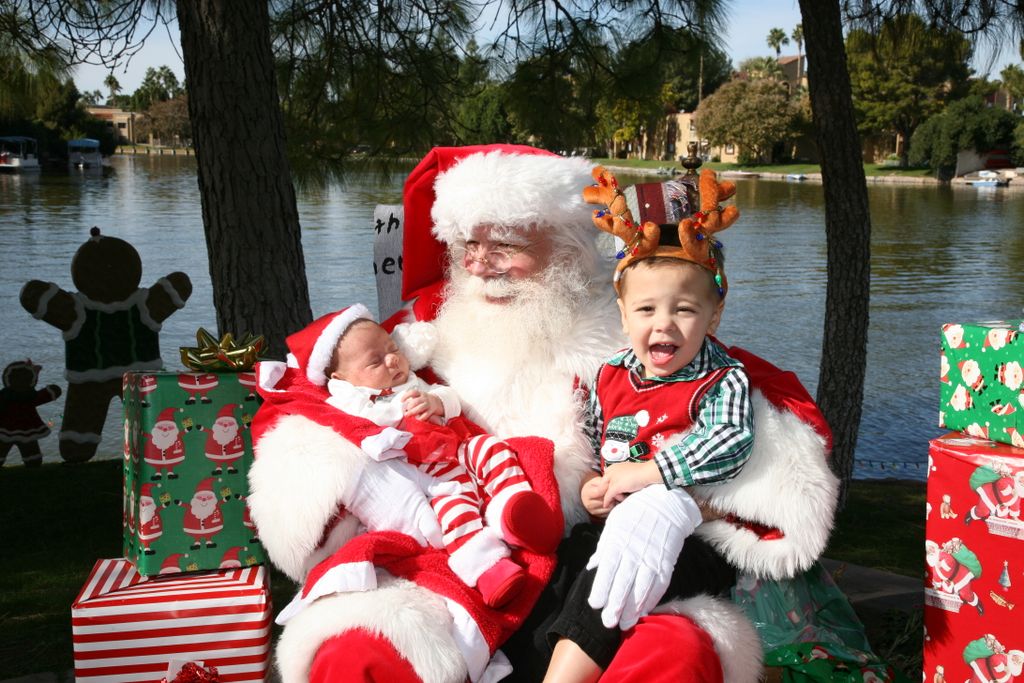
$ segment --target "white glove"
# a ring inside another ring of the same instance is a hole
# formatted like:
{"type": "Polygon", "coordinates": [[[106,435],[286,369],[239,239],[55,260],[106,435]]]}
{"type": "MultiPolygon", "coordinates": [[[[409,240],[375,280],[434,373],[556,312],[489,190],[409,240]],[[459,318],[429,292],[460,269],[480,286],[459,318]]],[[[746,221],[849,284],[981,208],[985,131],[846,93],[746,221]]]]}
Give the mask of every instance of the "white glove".
{"type": "Polygon", "coordinates": [[[701,522],[700,510],[691,497],[682,489],[668,489],[662,484],[655,484],[631,494],[609,514],[595,552],[588,562],[587,569],[597,569],[588,602],[593,609],[601,609],[602,624],[608,628],[628,629],[657,605],[667,588],[684,541],[701,522]]]}
{"type": "Polygon", "coordinates": [[[396,531],[409,535],[419,543],[439,548],[443,547],[441,530],[436,516],[429,504],[423,487],[425,480],[419,470],[404,460],[388,460],[380,463],[368,458],[363,469],[351,491],[343,500],[346,508],[353,514],[371,531],[396,531]]]}

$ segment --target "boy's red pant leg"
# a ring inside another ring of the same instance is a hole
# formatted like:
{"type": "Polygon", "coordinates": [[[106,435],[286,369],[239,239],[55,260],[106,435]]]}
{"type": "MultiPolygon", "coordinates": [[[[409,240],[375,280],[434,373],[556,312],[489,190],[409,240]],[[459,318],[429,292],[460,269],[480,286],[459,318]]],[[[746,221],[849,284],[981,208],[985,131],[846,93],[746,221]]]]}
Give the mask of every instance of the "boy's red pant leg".
{"type": "Polygon", "coordinates": [[[619,650],[601,679],[601,683],[649,683],[653,681],[685,681],[689,683],[723,683],[723,674],[718,655],[713,646],[712,638],[691,620],[683,616],[662,614],[643,617],[634,628],[625,633],[619,650]]]}
{"type": "Polygon", "coordinates": [[[423,683],[409,662],[401,656],[389,640],[363,629],[352,629],[326,640],[317,651],[310,669],[309,683],[423,683]]]}

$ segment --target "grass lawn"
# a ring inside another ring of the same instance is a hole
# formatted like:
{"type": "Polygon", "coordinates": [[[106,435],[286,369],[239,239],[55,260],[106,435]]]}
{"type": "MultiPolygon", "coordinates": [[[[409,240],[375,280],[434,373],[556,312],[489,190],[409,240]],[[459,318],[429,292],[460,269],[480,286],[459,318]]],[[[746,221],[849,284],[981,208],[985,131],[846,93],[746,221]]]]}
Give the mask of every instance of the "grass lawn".
{"type": "MultiPolygon", "coordinates": [[[[121,556],[121,495],[122,465],[120,459],[73,466],[48,464],[34,470],[19,466],[0,468],[0,495],[5,511],[0,531],[0,546],[3,550],[3,570],[0,574],[0,676],[7,678],[48,671],[64,671],[73,668],[69,608],[97,559],[121,556]]],[[[830,558],[914,576],[923,576],[923,533],[924,485],[898,482],[855,482],[826,554],[830,558]]],[[[295,588],[283,574],[271,572],[272,595],[276,610],[289,602],[295,588]]]]}
{"type": "MultiPolygon", "coordinates": [[[[739,164],[715,162],[708,162],[702,166],[718,171],[731,170],[744,170],[754,172],[788,174],[812,174],[821,172],[820,165],[808,163],[770,164],[739,164]]],[[[594,163],[606,166],[652,169],[676,167],[678,173],[684,170],[678,162],[631,159],[606,159],[593,159],[594,163]]],[[[865,176],[878,176],[895,175],[911,177],[931,177],[929,168],[901,168],[876,164],[864,164],[865,176]]]]}

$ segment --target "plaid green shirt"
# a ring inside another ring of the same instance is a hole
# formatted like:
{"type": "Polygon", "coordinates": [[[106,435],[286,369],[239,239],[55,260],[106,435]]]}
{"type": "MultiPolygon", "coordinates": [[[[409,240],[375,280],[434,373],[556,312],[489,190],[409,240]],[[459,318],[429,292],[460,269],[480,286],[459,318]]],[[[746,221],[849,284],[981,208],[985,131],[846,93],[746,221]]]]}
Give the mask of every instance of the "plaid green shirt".
{"type": "MultiPolygon", "coordinates": [[[[705,394],[691,429],[678,441],[655,452],[653,457],[668,488],[724,482],[737,474],[749,458],[753,444],[753,427],[749,380],[740,362],[728,355],[722,346],[706,339],[692,363],[668,376],[641,379],[645,382],[671,383],[695,381],[720,368],[732,368],[705,394]]],[[[594,449],[596,470],[600,471],[603,419],[604,409],[615,411],[613,407],[603,407],[592,385],[585,418],[585,429],[594,449]]],[[[642,364],[632,349],[625,349],[608,360],[606,364],[624,367],[638,378],[642,378],[642,364]]]]}

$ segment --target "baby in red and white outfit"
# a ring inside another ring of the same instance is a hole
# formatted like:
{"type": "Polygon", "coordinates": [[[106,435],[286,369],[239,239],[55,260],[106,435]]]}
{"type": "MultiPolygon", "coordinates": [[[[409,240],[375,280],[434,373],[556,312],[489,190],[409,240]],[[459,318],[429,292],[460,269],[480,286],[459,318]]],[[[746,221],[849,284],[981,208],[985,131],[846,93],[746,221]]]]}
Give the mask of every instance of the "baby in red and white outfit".
{"type": "MultiPolygon", "coordinates": [[[[439,522],[450,568],[466,584],[477,588],[488,606],[501,607],[516,595],[526,577],[523,569],[509,558],[509,544],[539,553],[553,553],[561,537],[562,528],[542,497],[532,490],[514,450],[461,415],[461,404],[451,387],[428,384],[411,371],[409,359],[361,303],[315,320],[306,330],[315,339],[306,369],[307,379],[328,389],[327,403],[340,411],[338,428],[372,458],[379,461],[402,457],[424,473],[423,486],[439,522]]],[[[362,519],[360,509],[350,511],[362,519]]]]}

